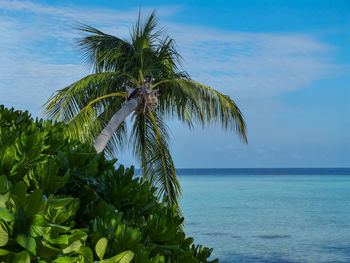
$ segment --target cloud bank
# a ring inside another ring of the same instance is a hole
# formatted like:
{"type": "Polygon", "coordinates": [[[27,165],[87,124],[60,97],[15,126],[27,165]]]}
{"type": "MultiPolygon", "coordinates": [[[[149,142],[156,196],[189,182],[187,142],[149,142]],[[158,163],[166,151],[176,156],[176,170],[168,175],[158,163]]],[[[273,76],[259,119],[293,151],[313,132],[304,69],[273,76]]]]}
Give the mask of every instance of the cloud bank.
{"type": "MultiPolygon", "coordinates": [[[[228,31],[207,27],[171,23],[171,17],[177,15],[179,8],[175,6],[159,7],[160,24],[168,27],[168,32],[175,40],[185,62],[184,67],[196,80],[209,85],[235,98],[260,98],[276,96],[308,87],[317,80],[330,77],[340,72],[343,67],[331,63],[333,47],[324,43],[313,37],[305,34],[259,33],[228,31]]],[[[55,90],[60,89],[89,73],[89,69],[82,65],[79,53],[72,46],[78,35],[72,28],[73,22],[78,21],[94,26],[108,33],[126,36],[138,15],[138,9],[125,11],[99,8],[51,6],[27,1],[6,1],[0,1],[0,34],[4,37],[0,38],[0,102],[22,108],[29,108],[37,115],[41,106],[55,90]]],[[[149,13],[153,8],[142,8],[143,14],[149,13]]]]}

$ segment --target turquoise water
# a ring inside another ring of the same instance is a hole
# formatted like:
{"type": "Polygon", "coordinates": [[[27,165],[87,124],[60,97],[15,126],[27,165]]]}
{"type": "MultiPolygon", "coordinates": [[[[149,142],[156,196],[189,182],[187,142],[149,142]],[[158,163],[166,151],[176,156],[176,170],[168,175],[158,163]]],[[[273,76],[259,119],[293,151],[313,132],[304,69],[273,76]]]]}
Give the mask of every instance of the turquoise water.
{"type": "Polygon", "coordinates": [[[180,175],[180,180],[183,190],[182,207],[186,221],[186,235],[195,237],[195,242],[210,247],[214,248],[212,255],[223,263],[227,262],[297,263],[295,262],[316,263],[331,262],[350,263],[350,176],[344,175],[324,175],[285,174],[271,173],[262,174],[257,171],[244,175],[225,173],[213,170],[203,175],[196,175],[196,171],[192,169],[191,175],[180,175]]]}

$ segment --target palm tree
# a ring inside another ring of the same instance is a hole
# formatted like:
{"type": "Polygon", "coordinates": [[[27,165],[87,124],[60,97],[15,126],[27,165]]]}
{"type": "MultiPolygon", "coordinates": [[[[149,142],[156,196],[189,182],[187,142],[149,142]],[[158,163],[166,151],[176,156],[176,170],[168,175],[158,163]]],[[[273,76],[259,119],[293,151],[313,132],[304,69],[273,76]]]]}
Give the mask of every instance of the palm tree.
{"type": "Polygon", "coordinates": [[[105,149],[106,153],[114,156],[127,144],[126,117],[133,113],[131,135],[129,139],[132,145],[134,154],[140,162],[143,178],[159,188],[158,193],[168,205],[178,205],[177,199],[181,194],[181,190],[169,149],[169,140],[168,129],[163,119],[169,117],[174,117],[185,123],[191,129],[195,123],[204,126],[220,123],[224,129],[236,131],[242,140],[247,143],[245,124],[242,114],[233,100],[213,89],[195,81],[184,71],[180,71],[181,65],[181,58],[175,48],[174,40],[164,34],[164,29],[157,30],[157,23],[154,12],[142,23],[140,15],[136,24],[133,28],[130,39],[121,39],[115,36],[106,34],[92,27],[82,24],[77,28],[87,34],[76,43],[81,49],[87,62],[93,67],[94,73],[58,91],[51,96],[44,106],[46,115],[52,119],[67,122],[70,136],[93,143],[98,153],[105,149]]]}

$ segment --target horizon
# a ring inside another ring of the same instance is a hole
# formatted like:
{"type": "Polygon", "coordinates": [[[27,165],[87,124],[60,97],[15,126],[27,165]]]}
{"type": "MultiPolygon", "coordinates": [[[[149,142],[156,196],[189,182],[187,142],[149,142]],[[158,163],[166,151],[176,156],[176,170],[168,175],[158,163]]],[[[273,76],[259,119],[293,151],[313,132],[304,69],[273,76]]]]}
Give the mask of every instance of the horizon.
{"type": "MultiPolygon", "coordinates": [[[[283,176],[287,175],[314,176],[337,176],[339,175],[350,176],[350,167],[329,167],[327,168],[176,168],[177,173],[179,176],[188,175],[192,176],[203,175],[209,176],[224,175],[270,175],[283,176]]],[[[138,168],[135,168],[135,174],[140,175],[142,169],[138,168]]]]}
{"type": "Polygon", "coordinates": [[[249,167],[251,168],[245,167],[233,167],[229,168],[175,168],[178,169],[350,169],[350,167],[249,167]]]}

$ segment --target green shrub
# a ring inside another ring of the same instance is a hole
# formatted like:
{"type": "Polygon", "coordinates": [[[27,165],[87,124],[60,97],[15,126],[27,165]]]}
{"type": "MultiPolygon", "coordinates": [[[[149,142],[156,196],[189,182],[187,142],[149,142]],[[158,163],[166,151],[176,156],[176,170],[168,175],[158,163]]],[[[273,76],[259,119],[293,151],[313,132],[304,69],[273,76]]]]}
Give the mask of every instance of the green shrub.
{"type": "Polygon", "coordinates": [[[207,262],[212,250],[193,245],[193,238],[187,238],[181,228],[183,218],[179,217],[175,208],[165,207],[154,194],[155,188],[135,177],[133,168],[125,169],[122,165],[116,170],[114,166],[116,160],[108,160],[101,154],[97,154],[92,146],[65,137],[66,126],[61,123],[31,119],[29,113],[11,110],[0,105],[0,262],[58,262],[103,262],[149,262],[207,262]]]}

